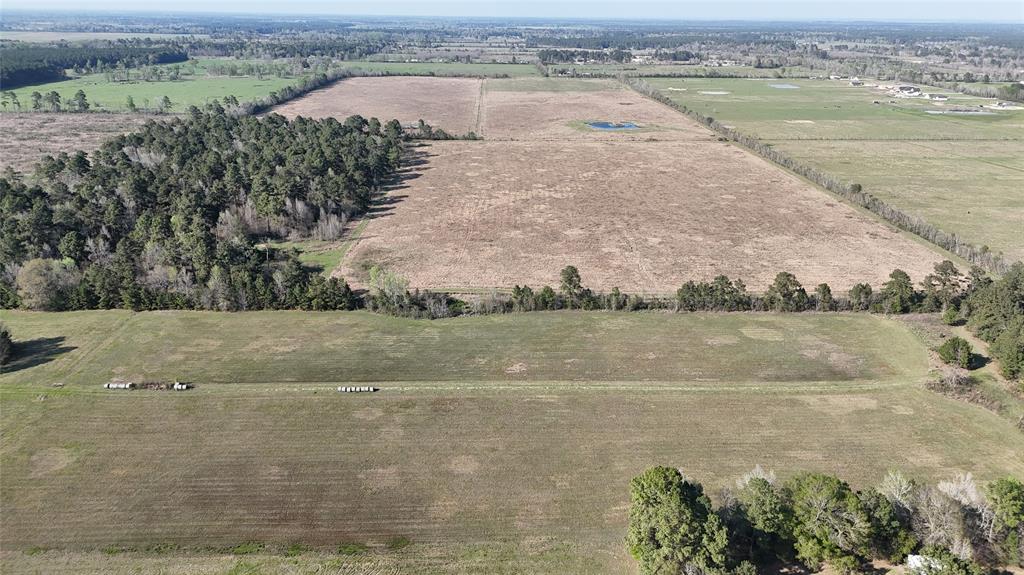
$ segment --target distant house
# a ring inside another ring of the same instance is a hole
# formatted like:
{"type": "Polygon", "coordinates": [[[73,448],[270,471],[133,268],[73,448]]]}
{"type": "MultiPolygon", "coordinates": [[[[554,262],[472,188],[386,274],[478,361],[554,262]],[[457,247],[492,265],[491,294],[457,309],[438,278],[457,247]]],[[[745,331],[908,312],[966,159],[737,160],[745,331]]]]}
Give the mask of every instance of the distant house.
{"type": "Polygon", "coordinates": [[[920,88],[910,85],[901,85],[897,87],[897,93],[901,95],[908,96],[917,96],[921,94],[920,88]]]}
{"type": "Polygon", "coordinates": [[[943,94],[927,94],[928,99],[938,101],[946,101],[949,99],[947,95],[943,94]]]}

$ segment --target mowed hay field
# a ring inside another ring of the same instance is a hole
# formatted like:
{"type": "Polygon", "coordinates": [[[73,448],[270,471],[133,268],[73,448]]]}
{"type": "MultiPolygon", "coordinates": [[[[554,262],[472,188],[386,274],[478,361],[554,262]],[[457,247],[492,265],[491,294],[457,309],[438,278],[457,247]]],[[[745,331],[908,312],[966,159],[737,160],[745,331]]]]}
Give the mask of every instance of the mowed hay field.
{"type": "MultiPolygon", "coordinates": [[[[417,148],[424,161],[410,168],[411,176],[367,225],[335,273],[361,285],[371,265],[382,265],[410,278],[412,287],[460,291],[557,283],[560,268],[576,264],[589,287],[655,294],[671,293],[689,279],[710,279],[720,273],[741,278],[759,292],[781,271],[793,272],[808,286],[824,281],[841,290],[863,281],[880,284],[895,267],[903,268],[916,279],[930,272],[934,263],[948,257],[931,246],[846,205],[830,195],[736,147],[716,140],[712,133],[674,111],[607,80],[529,79],[485,80],[480,104],[484,141],[433,142],[417,148]],[[639,130],[603,131],[590,128],[585,121],[636,122],[639,130]]],[[[393,86],[384,93],[404,93],[405,78],[377,79],[393,86]]],[[[411,98],[410,110],[424,109],[411,98]]]]}
{"type": "Polygon", "coordinates": [[[0,157],[0,169],[11,167],[20,171],[29,171],[45,155],[56,155],[61,152],[70,153],[79,150],[91,152],[97,149],[108,139],[131,131],[154,117],[142,115],[108,114],[82,114],[0,113],[0,149],[4,150],[0,157]]]}
{"type": "Polygon", "coordinates": [[[479,109],[482,80],[469,78],[405,77],[399,78],[377,77],[356,77],[346,79],[275,108],[274,112],[290,118],[300,116],[315,118],[334,117],[341,119],[354,115],[360,115],[366,118],[377,117],[382,123],[396,118],[404,125],[416,124],[421,119],[436,128],[441,128],[453,135],[464,135],[472,131],[479,131],[479,109]]]}
{"type": "Polygon", "coordinates": [[[650,79],[650,83],[677,102],[763,140],[791,156],[846,181],[859,183],[869,192],[900,209],[919,216],[948,232],[955,232],[971,242],[1002,252],[1011,260],[1024,259],[1024,193],[1024,109],[994,109],[996,100],[975,97],[921,85],[924,92],[944,94],[948,101],[895,98],[873,86],[852,87],[845,81],[713,79],[650,79]],[[970,110],[981,114],[965,115],[950,112],[970,110]]]}
{"type": "Polygon", "coordinates": [[[996,415],[922,389],[929,362],[922,343],[901,323],[866,315],[536,313],[424,322],[358,313],[158,313],[100,312],[52,314],[2,312],[0,319],[11,327],[29,354],[0,377],[0,442],[3,572],[58,571],[69,549],[96,573],[163,565],[153,547],[185,553],[177,563],[223,573],[236,564],[266,565],[254,572],[293,572],[300,561],[346,566],[372,562],[379,573],[630,572],[635,568],[624,550],[629,478],[652,464],[678,465],[713,491],[759,462],[787,475],[800,468],[838,473],[862,488],[896,467],[924,480],[968,470],[981,480],[1024,471],[1024,438],[996,415]],[[365,544],[370,550],[356,558],[313,555],[288,564],[260,558],[225,559],[224,550],[248,541],[284,546],[300,542],[327,553],[343,542],[365,544]],[[198,387],[188,392],[104,391],[99,385],[114,375],[193,381],[198,387]],[[347,381],[374,382],[376,394],[338,394],[332,388],[347,381]],[[89,550],[135,549],[107,559],[89,550]],[[386,542],[409,540],[402,551],[387,551],[386,542]]]}

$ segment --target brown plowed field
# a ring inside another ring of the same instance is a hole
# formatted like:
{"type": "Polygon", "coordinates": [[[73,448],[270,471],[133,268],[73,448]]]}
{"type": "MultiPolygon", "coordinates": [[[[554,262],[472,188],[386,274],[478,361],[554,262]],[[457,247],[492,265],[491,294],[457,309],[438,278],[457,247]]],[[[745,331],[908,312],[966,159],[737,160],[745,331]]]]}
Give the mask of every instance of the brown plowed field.
{"type": "Polygon", "coordinates": [[[403,77],[357,77],[343,80],[276,108],[274,112],[289,117],[301,116],[314,118],[335,117],[341,119],[357,114],[368,118],[375,117],[385,122],[396,118],[405,125],[417,123],[421,119],[436,128],[441,128],[454,135],[462,135],[477,129],[478,104],[481,91],[481,80],[468,78],[403,77]]]}

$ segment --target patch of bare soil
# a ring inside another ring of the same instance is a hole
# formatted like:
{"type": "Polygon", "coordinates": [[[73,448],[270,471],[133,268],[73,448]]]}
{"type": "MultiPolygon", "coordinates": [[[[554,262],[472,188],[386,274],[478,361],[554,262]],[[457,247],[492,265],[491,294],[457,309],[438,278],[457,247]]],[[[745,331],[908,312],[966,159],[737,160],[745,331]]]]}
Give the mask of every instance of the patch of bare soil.
{"type": "Polygon", "coordinates": [[[626,291],[653,294],[671,293],[689,279],[710,279],[719,274],[742,278],[753,291],[764,291],[779,271],[793,272],[807,287],[826,281],[836,290],[846,290],[859,281],[880,286],[894,268],[900,267],[919,280],[943,257],[897,230],[832,199],[809,184],[732,145],[710,141],[611,142],[600,140],[576,142],[435,142],[426,147],[426,161],[397,193],[401,198],[370,220],[362,239],[338,269],[338,274],[354,279],[368,265],[379,261],[410,279],[413,287],[450,289],[558,285],[560,268],[577,265],[587,286],[604,290],[617,286],[626,291]]]}
{"type": "Polygon", "coordinates": [[[23,172],[31,171],[36,163],[45,155],[55,155],[61,152],[70,154],[79,150],[91,152],[97,149],[109,138],[133,131],[153,117],[131,114],[81,113],[0,113],[0,169],[10,167],[23,172]]]}
{"type": "Polygon", "coordinates": [[[58,448],[54,447],[43,450],[34,454],[30,457],[29,463],[31,471],[29,476],[38,478],[61,470],[74,462],[76,458],[72,451],[64,448],[58,448]]]}
{"type": "Polygon", "coordinates": [[[335,117],[340,120],[357,114],[367,118],[376,117],[383,123],[397,118],[403,125],[416,124],[421,118],[435,128],[441,128],[454,135],[463,135],[471,131],[479,131],[477,122],[481,80],[468,78],[407,77],[358,77],[346,79],[275,108],[274,112],[290,118],[301,116],[313,118],[335,117]]]}

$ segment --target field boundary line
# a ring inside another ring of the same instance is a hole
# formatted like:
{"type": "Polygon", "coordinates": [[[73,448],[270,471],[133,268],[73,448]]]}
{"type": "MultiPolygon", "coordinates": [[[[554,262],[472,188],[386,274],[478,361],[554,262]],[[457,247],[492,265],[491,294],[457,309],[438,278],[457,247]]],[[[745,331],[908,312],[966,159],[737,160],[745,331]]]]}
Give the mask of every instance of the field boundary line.
{"type": "MultiPolygon", "coordinates": [[[[524,392],[528,394],[547,392],[599,392],[656,393],[661,392],[694,393],[728,393],[839,394],[859,393],[882,390],[919,387],[912,378],[904,379],[895,378],[843,381],[776,381],[716,382],[712,380],[678,381],[590,381],[562,380],[512,381],[504,380],[436,381],[401,380],[395,381],[310,381],[223,382],[199,383],[191,395],[211,395],[228,398],[264,398],[281,394],[307,393],[316,396],[323,392],[333,392],[338,385],[372,385],[380,390],[366,398],[385,396],[395,392],[408,393],[445,391],[504,392],[524,392]]],[[[128,400],[160,400],[184,396],[167,393],[139,390],[128,393],[115,393],[90,385],[83,388],[63,388],[61,395],[103,396],[128,400]]],[[[39,389],[25,388],[5,391],[8,396],[34,396],[40,393],[39,389]]]]}
{"type": "Polygon", "coordinates": [[[485,108],[484,101],[486,89],[485,88],[486,79],[481,79],[480,84],[480,88],[477,101],[475,132],[478,136],[483,137],[483,127],[485,120],[484,113],[485,115],[485,108]]]}

